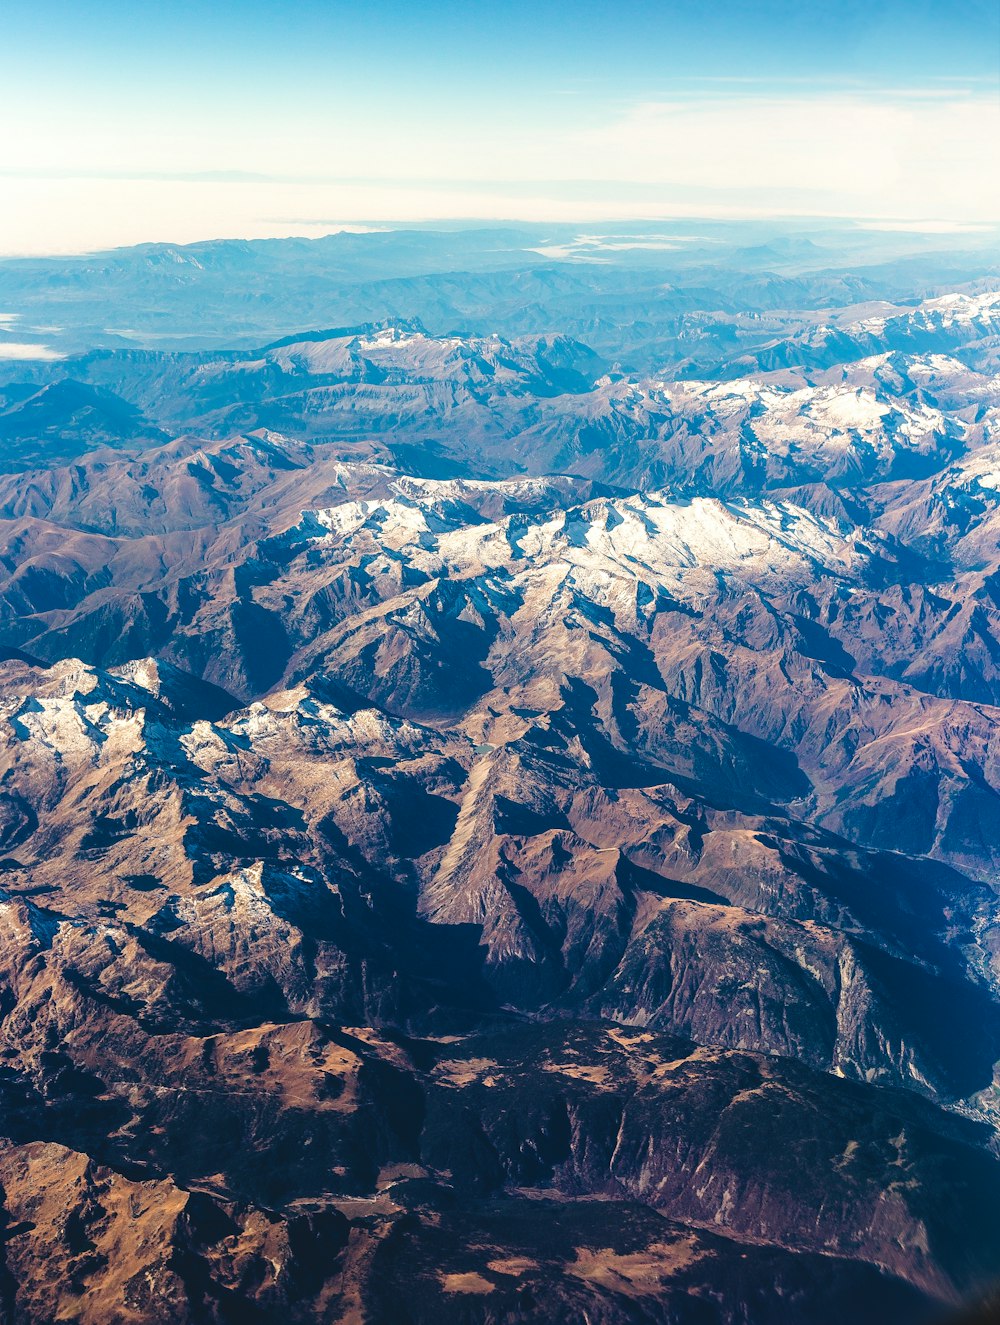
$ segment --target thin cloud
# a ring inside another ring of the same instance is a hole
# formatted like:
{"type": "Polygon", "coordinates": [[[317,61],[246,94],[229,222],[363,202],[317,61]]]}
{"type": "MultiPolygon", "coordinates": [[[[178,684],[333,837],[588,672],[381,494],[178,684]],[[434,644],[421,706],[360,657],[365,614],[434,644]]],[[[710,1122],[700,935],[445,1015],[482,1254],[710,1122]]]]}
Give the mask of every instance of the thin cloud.
{"type": "Polygon", "coordinates": [[[60,141],[59,152],[75,152],[75,164],[52,169],[7,162],[19,176],[8,185],[0,218],[0,253],[80,252],[152,240],[186,242],[208,237],[260,238],[291,234],[314,235],[336,217],[338,226],[416,223],[433,220],[612,221],[707,217],[823,216],[881,222],[925,223],[930,203],[949,226],[1000,221],[1000,175],[985,167],[1000,140],[1000,102],[985,95],[953,95],[935,87],[907,97],[855,92],[650,98],[617,108],[588,107],[587,116],[527,125],[454,118],[437,133],[421,122],[371,119],[331,138],[324,124],[267,138],[245,131],[233,142],[172,139],[154,152],[143,137],[141,165],[129,170],[125,143],[112,170],[88,139],[60,141]]]}
{"type": "Polygon", "coordinates": [[[63,359],[65,355],[49,347],[38,344],[0,341],[0,360],[27,361],[51,361],[63,359]]]}

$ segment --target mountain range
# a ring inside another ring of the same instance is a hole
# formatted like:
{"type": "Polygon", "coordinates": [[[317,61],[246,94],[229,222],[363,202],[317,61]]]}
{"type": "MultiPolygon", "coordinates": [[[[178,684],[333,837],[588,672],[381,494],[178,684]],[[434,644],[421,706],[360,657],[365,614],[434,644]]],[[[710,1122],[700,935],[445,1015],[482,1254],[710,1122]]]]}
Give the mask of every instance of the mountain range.
{"type": "MultiPolygon", "coordinates": [[[[1000,284],[986,264],[908,256],[835,270],[782,238],[751,261],[745,241],[714,262],[685,246],[668,289],[647,257],[601,264],[581,239],[558,271],[510,267],[510,237],[354,236],[327,248],[367,293],[396,281],[450,286],[481,311],[464,327],[379,304],[371,320],[248,343],[222,319],[198,345],[189,319],[206,253],[161,248],[66,263],[61,296],[82,310],[56,357],[0,360],[0,1013],[1,1320],[384,1323],[762,1325],[927,1321],[1000,1279],[1000,905],[1000,284]],[[157,314],[185,344],[108,345],[90,335],[111,267],[135,291],[135,272],[182,273],[157,314]],[[475,258],[474,272],[442,271],[442,253],[475,258]]],[[[242,257],[215,249],[214,287],[251,299],[242,257]]],[[[308,286],[301,244],[248,250],[308,286]]]]}

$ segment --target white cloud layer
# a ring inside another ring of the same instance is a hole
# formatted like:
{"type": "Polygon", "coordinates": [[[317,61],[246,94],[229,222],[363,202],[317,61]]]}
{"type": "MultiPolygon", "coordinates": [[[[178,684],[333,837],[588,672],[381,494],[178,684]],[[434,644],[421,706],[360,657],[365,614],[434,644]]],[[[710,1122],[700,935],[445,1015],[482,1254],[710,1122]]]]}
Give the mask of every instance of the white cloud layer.
{"type": "Polygon", "coordinates": [[[0,360],[25,361],[45,361],[58,360],[64,358],[63,354],[48,347],[37,343],[8,342],[0,341],[0,360]]]}
{"type": "Polygon", "coordinates": [[[0,146],[0,253],[72,252],[144,241],[320,233],[342,224],[476,218],[585,221],[680,216],[848,216],[909,226],[951,226],[1000,220],[1000,174],[992,163],[1000,133],[1000,99],[982,95],[868,95],[776,96],[643,103],[611,113],[588,112],[587,122],[522,125],[459,115],[443,126],[369,113],[350,122],[309,119],[275,126],[218,122],[156,134],[140,122],[123,128],[82,112],[77,121],[43,116],[0,146]],[[254,172],[256,179],[193,178],[215,172],[254,172]]]}
{"type": "Polygon", "coordinates": [[[921,216],[943,210],[957,219],[997,220],[1000,216],[1000,174],[995,167],[996,144],[1000,141],[1000,99],[994,97],[888,99],[869,95],[769,99],[740,102],[638,105],[610,126],[585,136],[586,144],[607,163],[615,178],[654,182],[669,180],[707,190],[806,192],[827,197],[838,212],[921,216]]]}

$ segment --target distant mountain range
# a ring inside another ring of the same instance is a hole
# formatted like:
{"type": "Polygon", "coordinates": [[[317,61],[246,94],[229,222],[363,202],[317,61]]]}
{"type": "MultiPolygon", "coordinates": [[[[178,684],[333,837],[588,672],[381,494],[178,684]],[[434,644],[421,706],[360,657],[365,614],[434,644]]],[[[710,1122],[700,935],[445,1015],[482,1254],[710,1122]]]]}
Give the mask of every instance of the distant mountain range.
{"type": "Polygon", "coordinates": [[[68,352],[97,348],[251,348],[307,329],[417,319],[435,336],[454,332],[511,337],[559,332],[581,340],[631,369],[663,368],[680,340],[694,341],[695,362],[715,362],[763,314],[774,336],[793,333],[812,322],[811,312],[880,300],[912,302],[1000,276],[1000,228],[984,228],[957,236],[885,231],[837,221],[761,222],[679,221],[614,226],[533,225],[337,233],[320,239],[222,240],[184,246],[158,244],[76,257],[0,260],[0,360],[6,343],[45,345],[68,352]]]}

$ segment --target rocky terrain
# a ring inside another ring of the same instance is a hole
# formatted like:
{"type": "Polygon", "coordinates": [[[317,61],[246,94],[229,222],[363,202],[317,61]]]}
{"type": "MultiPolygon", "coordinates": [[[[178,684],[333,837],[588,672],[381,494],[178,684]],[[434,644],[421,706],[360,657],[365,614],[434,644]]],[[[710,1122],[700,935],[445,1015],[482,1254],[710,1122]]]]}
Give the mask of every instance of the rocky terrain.
{"type": "Polygon", "coordinates": [[[105,350],[2,367],[0,510],[0,1196],[3,1206],[0,1318],[13,1324],[277,1321],[740,1325],[927,1321],[1000,1278],[1000,905],[1000,295],[980,283],[903,302],[848,302],[724,339],[712,306],[657,368],[629,365],[564,333],[434,335],[412,319],[294,336],[255,350],[105,350]]]}

